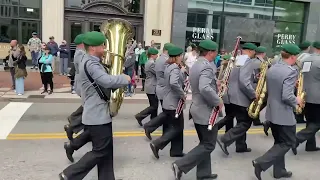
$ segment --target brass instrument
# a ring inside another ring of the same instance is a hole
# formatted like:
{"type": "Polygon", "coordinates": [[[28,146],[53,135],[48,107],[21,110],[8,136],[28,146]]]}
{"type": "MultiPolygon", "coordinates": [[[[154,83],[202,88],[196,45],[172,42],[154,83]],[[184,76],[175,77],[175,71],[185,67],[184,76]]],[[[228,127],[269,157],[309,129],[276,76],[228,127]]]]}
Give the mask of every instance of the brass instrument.
{"type": "MultiPolygon", "coordinates": [[[[303,89],[304,85],[303,86],[304,82],[304,79],[302,69],[302,63],[301,61],[303,57],[303,55],[300,55],[297,60],[296,65],[297,66],[298,66],[300,70],[298,78],[297,93],[297,97],[300,97],[303,101],[304,103],[305,99],[306,93],[303,89]]],[[[303,110],[303,106],[302,108],[299,104],[295,110],[296,114],[301,114],[303,110]]]]}
{"type": "MultiPolygon", "coordinates": [[[[134,33],[134,29],[132,25],[127,21],[122,19],[114,18],[103,22],[100,28],[101,32],[105,35],[107,40],[106,45],[107,48],[105,57],[102,61],[102,63],[110,67],[109,72],[110,75],[119,75],[123,73],[123,66],[125,59],[126,45],[128,40],[132,38],[134,33]]],[[[123,101],[124,97],[124,88],[119,88],[113,91],[112,91],[110,99],[109,106],[110,116],[114,117],[117,115],[123,101]]]]}
{"type": "Polygon", "coordinates": [[[248,109],[248,114],[251,118],[256,119],[258,118],[261,110],[261,108],[265,100],[267,92],[266,78],[266,74],[270,64],[272,60],[269,58],[268,60],[261,63],[260,68],[260,75],[258,83],[255,91],[258,96],[258,99],[254,100],[250,105],[248,109]]]}

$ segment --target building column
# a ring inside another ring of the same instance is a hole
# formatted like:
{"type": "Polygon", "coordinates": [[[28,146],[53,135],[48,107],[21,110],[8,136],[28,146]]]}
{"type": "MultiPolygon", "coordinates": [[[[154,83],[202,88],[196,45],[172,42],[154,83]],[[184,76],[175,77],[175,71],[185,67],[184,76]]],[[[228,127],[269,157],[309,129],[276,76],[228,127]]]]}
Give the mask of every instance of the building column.
{"type": "Polygon", "coordinates": [[[63,34],[64,36],[64,0],[42,0],[42,40],[46,42],[49,41],[49,36],[54,36],[57,43],[60,44],[63,39],[64,39],[63,34]]]}
{"type": "MultiPolygon", "coordinates": [[[[186,40],[186,27],[187,23],[188,5],[188,1],[182,0],[172,0],[174,1],[172,9],[172,19],[171,42],[182,48],[185,48],[186,40]]],[[[169,10],[166,11],[169,13],[169,10]]]]}
{"type": "Polygon", "coordinates": [[[213,14],[212,16],[213,12],[211,9],[208,13],[207,19],[207,23],[206,27],[210,29],[212,29],[212,28],[213,14]]]}

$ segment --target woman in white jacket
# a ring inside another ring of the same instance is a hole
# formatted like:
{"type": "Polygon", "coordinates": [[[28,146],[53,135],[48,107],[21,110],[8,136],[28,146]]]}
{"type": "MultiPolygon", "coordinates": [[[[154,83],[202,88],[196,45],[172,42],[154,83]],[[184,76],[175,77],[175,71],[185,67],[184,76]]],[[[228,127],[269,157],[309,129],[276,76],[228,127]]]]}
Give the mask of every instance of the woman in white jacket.
{"type": "Polygon", "coordinates": [[[184,58],[186,66],[189,68],[187,69],[190,69],[196,61],[198,56],[197,49],[197,48],[193,43],[191,46],[192,50],[191,51],[186,53],[184,58]]]}

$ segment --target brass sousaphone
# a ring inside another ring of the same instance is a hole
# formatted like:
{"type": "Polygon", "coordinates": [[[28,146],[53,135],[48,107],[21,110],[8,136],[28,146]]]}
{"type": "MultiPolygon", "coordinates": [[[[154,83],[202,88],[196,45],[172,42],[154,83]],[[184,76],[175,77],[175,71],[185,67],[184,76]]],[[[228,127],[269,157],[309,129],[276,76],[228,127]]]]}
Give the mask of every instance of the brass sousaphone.
{"type": "MultiPolygon", "coordinates": [[[[108,69],[110,75],[119,75],[123,73],[123,66],[125,59],[126,46],[128,41],[133,38],[134,33],[134,29],[132,25],[127,21],[122,19],[115,18],[104,21],[100,27],[101,32],[105,35],[106,39],[106,52],[105,57],[102,62],[103,64],[107,65],[108,69]]],[[[124,97],[124,88],[119,88],[113,91],[112,91],[109,104],[109,111],[111,116],[113,117],[117,115],[123,101],[124,97]]]]}

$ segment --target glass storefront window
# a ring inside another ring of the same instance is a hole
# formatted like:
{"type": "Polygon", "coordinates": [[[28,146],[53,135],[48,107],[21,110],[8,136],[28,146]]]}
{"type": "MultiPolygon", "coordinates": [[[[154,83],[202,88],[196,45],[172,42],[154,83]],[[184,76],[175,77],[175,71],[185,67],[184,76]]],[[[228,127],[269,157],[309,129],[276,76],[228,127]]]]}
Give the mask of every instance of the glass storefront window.
{"type": "Polygon", "coordinates": [[[0,42],[3,43],[8,43],[13,39],[18,39],[18,20],[8,19],[1,19],[0,24],[0,42]]]}
{"type": "Polygon", "coordinates": [[[269,7],[273,7],[273,1],[275,0],[255,0],[254,4],[256,5],[254,6],[260,6],[269,7]]]}
{"type": "Polygon", "coordinates": [[[280,22],[276,22],[274,34],[273,45],[274,50],[277,51],[282,44],[292,43],[297,44],[299,44],[301,41],[302,28],[302,24],[298,23],[280,22]]]}
{"type": "Polygon", "coordinates": [[[23,6],[33,8],[39,8],[41,7],[41,3],[40,0],[20,0],[20,6],[23,6]]]}
{"type": "Polygon", "coordinates": [[[0,4],[13,5],[18,5],[19,4],[19,0],[0,0],[0,4]]]}
{"type": "Polygon", "coordinates": [[[23,7],[19,7],[19,17],[25,18],[40,19],[40,12],[39,8],[31,8],[23,7]]]}
{"type": "Polygon", "coordinates": [[[0,17],[6,17],[8,18],[13,17],[17,17],[18,15],[18,7],[16,6],[10,6],[4,5],[0,5],[0,17]]]}
{"type": "Polygon", "coordinates": [[[40,28],[39,23],[40,22],[28,21],[20,21],[21,25],[22,42],[22,44],[27,44],[29,39],[32,37],[32,33],[34,32],[38,32],[40,28]]]}
{"type": "Polygon", "coordinates": [[[276,1],[275,6],[275,16],[277,16],[277,20],[292,22],[303,22],[304,20],[304,14],[305,8],[304,3],[300,2],[282,1],[276,1]]]}
{"type": "Polygon", "coordinates": [[[75,22],[71,24],[71,41],[73,41],[77,35],[81,34],[82,32],[82,25],[79,21],[79,23],[75,22]]]}
{"type": "Polygon", "coordinates": [[[252,4],[252,0],[226,0],[226,3],[230,3],[239,4],[251,5],[252,4]]]}

